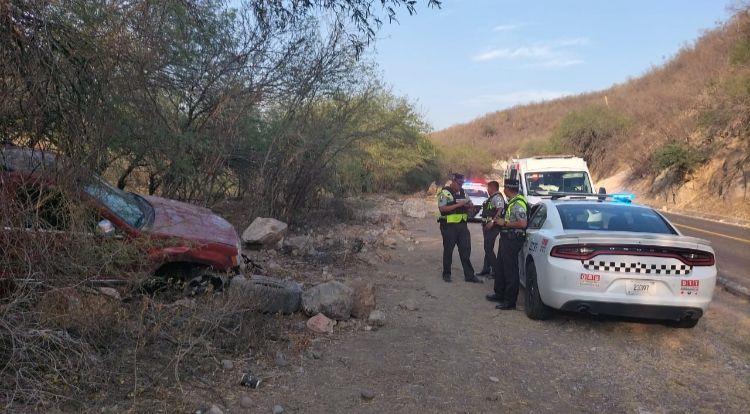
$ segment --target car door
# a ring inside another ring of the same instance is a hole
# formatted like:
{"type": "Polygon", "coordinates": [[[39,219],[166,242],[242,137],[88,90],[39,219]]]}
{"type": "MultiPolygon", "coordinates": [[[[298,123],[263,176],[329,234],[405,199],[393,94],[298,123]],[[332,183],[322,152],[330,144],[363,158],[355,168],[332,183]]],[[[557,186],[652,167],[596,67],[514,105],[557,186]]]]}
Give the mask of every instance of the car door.
{"type": "Polygon", "coordinates": [[[540,255],[542,238],[540,234],[540,230],[547,218],[547,208],[543,203],[532,206],[531,214],[526,232],[527,236],[523,246],[519,254],[519,275],[521,284],[525,287],[526,281],[526,258],[530,255],[536,260],[539,253],[540,255]]]}

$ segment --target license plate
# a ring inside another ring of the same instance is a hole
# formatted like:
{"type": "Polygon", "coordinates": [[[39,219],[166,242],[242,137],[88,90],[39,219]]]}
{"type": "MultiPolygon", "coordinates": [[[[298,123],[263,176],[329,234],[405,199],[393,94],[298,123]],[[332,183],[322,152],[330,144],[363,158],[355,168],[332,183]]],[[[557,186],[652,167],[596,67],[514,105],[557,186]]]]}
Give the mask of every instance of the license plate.
{"type": "Polygon", "coordinates": [[[646,296],[651,294],[655,288],[655,281],[641,281],[627,280],[626,283],[626,294],[633,296],[646,296]]]}

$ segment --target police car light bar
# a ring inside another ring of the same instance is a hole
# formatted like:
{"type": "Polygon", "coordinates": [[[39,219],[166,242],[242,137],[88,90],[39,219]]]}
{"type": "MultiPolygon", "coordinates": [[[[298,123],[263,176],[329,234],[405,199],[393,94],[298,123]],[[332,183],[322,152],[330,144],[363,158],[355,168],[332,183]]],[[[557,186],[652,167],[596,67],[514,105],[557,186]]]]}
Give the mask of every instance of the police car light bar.
{"type": "Polygon", "coordinates": [[[574,200],[584,200],[592,198],[596,198],[597,201],[605,201],[607,198],[614,202],[626,203],[628,204],[632,203],[635,198],[635,194],[629,193],[601,194],[589,193],[562,192],[549,192],[548,195],[553,200],[563,199],[574,200]]]}

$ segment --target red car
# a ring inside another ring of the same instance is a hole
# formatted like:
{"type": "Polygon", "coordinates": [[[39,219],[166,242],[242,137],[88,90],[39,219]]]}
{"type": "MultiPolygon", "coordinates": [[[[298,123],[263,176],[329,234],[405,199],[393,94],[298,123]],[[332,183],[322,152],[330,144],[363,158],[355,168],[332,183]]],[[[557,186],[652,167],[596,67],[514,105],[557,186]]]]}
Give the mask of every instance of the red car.
{"type": "MultiPolygon", "coordinates": [[[[159,197],[141,195],[123,191],[112,186],[98,176],[92,174],[76,181],[74,195],[98,212],[98,225],[90,233],[130,240],[146,241],[141,263],[147,263],[147,268],[155,275],[180,275],[193,284],[208,280],[215,284],[217,275],[237,274],[240,269],[241,243],[235,228],[227,221],[206,208],[159,197]]],[[[0,152],[0,194],[2,198],[49,190],[58,186],[56,175],[50,172],[59,171],[62,159],[49,152],[5,144],[0,152]]],[[[100,282],[114,282],[113,277],[102,275],[100,282]]],[[[19,230],[5,227],[0,230],[8,231],[19,230]]],[[[52,222],[52,231],[65,231],[56,228],[52,222]]],[[[24,231],[35,231],[32,227],[24,231]]]]}

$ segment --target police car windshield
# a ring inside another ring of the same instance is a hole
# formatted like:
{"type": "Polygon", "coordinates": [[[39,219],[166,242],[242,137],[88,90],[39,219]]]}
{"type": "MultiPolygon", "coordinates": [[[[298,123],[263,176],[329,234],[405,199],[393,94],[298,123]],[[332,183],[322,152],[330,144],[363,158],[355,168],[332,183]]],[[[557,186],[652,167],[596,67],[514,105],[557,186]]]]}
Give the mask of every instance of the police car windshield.
{"type": "Polygon", "coordinates": [[[560,203],[556,205],[561,218],[563,229],[568,230],[616,231],[665,234],[678,234],[663,218],[650,208],[621,204],[594,203],[588,204],[579,203],[571,204],[560,203]]]}
{"type": "Polygon", "coordinates": [[[464,191],[467,196],[472,197],[487,197],[488,195],[486,191],[482,190],[468,188],[464,188],[464,191]]]}
{"type": "Polygon", "coordinates": [[[582,170],[577,172],[537,172],[525,174],[525,183],[529,195],[543,195],[549,192],[584,193],[592,193],[592,189],[590,185],[590,181],[587,173],[582,170]]]}

